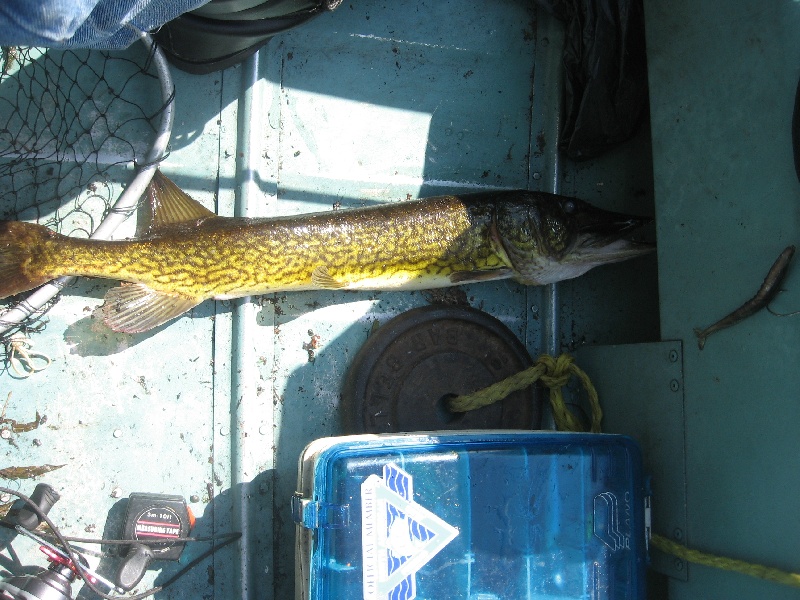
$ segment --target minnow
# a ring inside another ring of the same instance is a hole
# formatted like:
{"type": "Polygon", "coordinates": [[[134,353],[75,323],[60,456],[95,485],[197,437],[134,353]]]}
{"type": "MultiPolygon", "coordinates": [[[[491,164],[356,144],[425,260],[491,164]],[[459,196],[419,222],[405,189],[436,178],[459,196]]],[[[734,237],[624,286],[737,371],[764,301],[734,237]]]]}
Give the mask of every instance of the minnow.
{"type": "Polygon", "coordinates": [[[127,283],[109,290],[99,314],[113,331],[141,333],[175,318],[208,299],[226,299],[277,292],[320,289],[351,290],[391,290],[424,289],[511,278],[528,285],[546,284],[579,276],[595,266],[635,257],[652,250],[653,245],[626,240],[623,236],[651,219],[606,211],[574,198],[529,191],[496,191],[462,195],[450,195],[309,214],[257,219],[219,217],[198,203],[158,171],[147,190],[151,224],[142,237],[127,240],[103,241],[62,236],[41,225],[0,220],[0,299],[29,290],[59,276],[88,276],[121,280],[127,283]]]}
{"type": "Polygon", "coordinates": [[[707,337],[718,331],[731,326],[752,315],[768,305],[772,301],[779,291],[779,286],[784,278],[790,262],[795,251],[795,246],[790,245],[779,255],[768,272],[761,286],[755,295],[741,306],[718,321],[704,329],[695,328],[694,332],[698,339],[698,345],[701,351],[704,347],[707,337]]]}

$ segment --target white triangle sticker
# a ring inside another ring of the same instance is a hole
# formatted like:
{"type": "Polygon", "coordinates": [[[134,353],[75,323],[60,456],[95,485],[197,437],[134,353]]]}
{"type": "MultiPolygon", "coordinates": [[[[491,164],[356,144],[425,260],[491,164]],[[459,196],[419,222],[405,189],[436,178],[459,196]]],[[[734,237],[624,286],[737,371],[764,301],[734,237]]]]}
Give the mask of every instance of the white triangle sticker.
{"type": "Polygon", "coordinates": [[[362,513],[363,596],[365,600],[413,600],[416,596],[416,573],[459,534],[458,530],[413,500],[413,477],[393,464],[388,464],[383,467],[383,477],[371,474],[361,485],[362,513]]]}

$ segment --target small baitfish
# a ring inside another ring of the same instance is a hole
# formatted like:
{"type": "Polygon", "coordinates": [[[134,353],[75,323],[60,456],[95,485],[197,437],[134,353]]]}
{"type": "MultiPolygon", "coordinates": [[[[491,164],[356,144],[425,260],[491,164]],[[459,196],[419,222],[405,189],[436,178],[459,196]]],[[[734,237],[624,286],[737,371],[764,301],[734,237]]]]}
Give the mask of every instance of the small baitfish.
{"type": "Polygon", "coordinates": [[[127,281],[107,292],[101,314],[111,330],[133,333],[146,331],[179,316],[207,299],[227,299],[275,292],[318,289],[367,290],[427,289],[474,282],[512,278],[524,284],[545,284],[579,276],[595,266],[624,260],[652,250],[652,245],[628,241],[622,236],[651,220],[605,211],[573,198],[528,191],[497,191],[444,196],[319,213],[258,219],[219,217],[198,203],[158,171],[147,190],[151,225],[142,237],[114,242],[66,237],[40,225],[0,220],[0,299],[29,290],[59,276],[89,276],[127,281]]]}
{"type": "Polygon", "coordinates": [[[795,252],[795,246],[791,245],[785,248],[775,261],[766,276],[761,286],[755,295],[741,306],[718,321],[703,329],[695,327],[694,332],[698,339],[698,348],[703,351],[707,338],[711,335],[723,329],[730,327],[751,316],[763,308],[768,307],[771,302],[777,295],[780,290],[780,285],[787,272],[790,262],[795,252]]]}

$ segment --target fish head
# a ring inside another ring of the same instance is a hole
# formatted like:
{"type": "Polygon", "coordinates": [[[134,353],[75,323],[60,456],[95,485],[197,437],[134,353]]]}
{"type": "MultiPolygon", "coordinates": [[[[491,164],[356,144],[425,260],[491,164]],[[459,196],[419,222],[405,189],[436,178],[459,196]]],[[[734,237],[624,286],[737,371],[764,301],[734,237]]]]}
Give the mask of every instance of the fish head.
{"type": "Polygon", "coordinates": [[[520,282],[527,284],[546,284],[576,277],[596,266],[625,260],[653,251],[654,245],[635,241],[625,238],[630,232],[652,221],[652,219],[604,210],[575,198],[527,191],[515,199],[497,204],[494,223],[497,245],[501,247],[520,282]]]}

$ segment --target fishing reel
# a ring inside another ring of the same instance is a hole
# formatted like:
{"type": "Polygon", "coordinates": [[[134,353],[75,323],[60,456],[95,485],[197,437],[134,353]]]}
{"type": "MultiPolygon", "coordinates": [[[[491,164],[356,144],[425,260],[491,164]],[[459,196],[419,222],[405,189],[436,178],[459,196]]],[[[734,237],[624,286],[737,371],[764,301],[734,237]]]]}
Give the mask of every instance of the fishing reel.
{"type": "Polygon", "coordinates": [[[78,576],[77,570],[69,558],[64,557],[48,548],[42,546],[41,550],[47,555],[49,563],[48,568],[32,575],[13,576],[0,582],[0,600],[72,600],[71,585],[78,576]]]}
{"type": "MultiPolygon", "coordinates": [[[[0,600],[72,600],[71,585],[78,577],[78,568],[68,554],[56,546],[34,534],[33,530],[42,523],[43,518],[60,498],[59,494],[47,484],[38,484],[27,502],[21,499],[13,505],[5,517],[0,522],[3,526],[13,529],[19,534],[29,537],[40,544],[40,549],[46,556],[49,564],[47,568],[30,575],[13,576],[0,581],[0,600]]],[[[88,575],[86,561],[79,556],[82,570],[88,575]]]]}
{"type": "Polygon", "coordinates": [[[100,598],[114,599],[136,587],[153,560],[178,560],[187,542],[226,540],[196,558],[160,586],[133,596],[125,596],[126,600],[143,598],[165,588],[201,561],[219,549],[239,539],[239,533],[207,538],[190,538],[186,536],[194,525],[194,518],[183,497],[158,494],[131,494],[128,500],[122,540],[91,540],[64,537],[47,515],[60,496],[50,485],[39,483],[30,497],[4,488],[0,490],[18,496],[19,500],[15,502],[0,524],[36,542],[45,555],[48,566],[28,575],[16,575],[0,580],[0,600],[72,600],[72,584],[80,578],[100,598]],[[93,571],[84,557],[70,545],[70,541],[114,545],[121,549],[121,556],[113,582],[93,571]],[[47,539],[33,531],[45,522],[52,532],[52,539],[47,539]]]}

